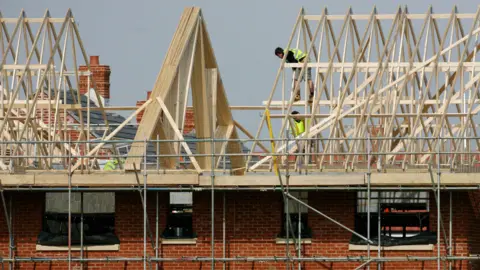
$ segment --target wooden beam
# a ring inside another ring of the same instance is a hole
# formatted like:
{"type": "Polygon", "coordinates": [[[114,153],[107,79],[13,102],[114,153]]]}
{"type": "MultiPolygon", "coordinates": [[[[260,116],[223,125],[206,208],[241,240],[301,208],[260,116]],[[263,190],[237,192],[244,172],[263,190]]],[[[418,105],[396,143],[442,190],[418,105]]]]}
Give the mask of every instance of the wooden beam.
{"type": "MultiPolygon", "coordinates": [[[[217,75],[210,71],[206,75],[205,64],[204,44],[203,39],[202,26],[200,26],[198,40],[195,49],[192,77],[192,103],[195,117],[194,118],[196,137],[198,139],[204,140],[213,138],[211,126],[211,104],[209,103],[212,87],[212,77],[217,75]]],[[[211,155],[212,151],[210,142],[197,142],[197,154],[211,155]]],[[[198,161],[202,169],[211,169],[211,157],[208,156],[198,157],[198,161]]]]}
{"type": "Polygon", "coordinates": [[[165,103],[158,97],[157,96],[157,100],[161,107],[163,112],[167,118],[167,119],[180,141],[180,143],[183,147],[190,159],[192,164],[199,173],[202,172],[202,169],[197,161],[197,158],[194,157],[192,152],[185,141],[184,137],[183,136],[179,130],[173,118],[169,112],[165,103]]]}

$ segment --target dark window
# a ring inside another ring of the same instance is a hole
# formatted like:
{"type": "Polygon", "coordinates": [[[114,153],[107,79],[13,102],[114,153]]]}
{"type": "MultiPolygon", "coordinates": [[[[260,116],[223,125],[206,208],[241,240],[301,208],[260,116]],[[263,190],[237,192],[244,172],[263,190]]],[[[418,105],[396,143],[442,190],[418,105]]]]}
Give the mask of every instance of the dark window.
{"type": "MultiPolygon", "coordinates": [[[[288,230],[289,237],[294,237],[298,238],[300,232],[301,238],[311,238],[311,230],[308,226],[308,208],[303,205],[292,199],[288,199],[288,210],[286,206],[283,207],[282,222],[282,230],[279,236],[281,238],[286,238],[287,220],[288,216],[290,216],[291,222],[291,229],[288,230]],[[292,228],[294,234],[292,236],[292,228]]],[[[290,192],[291,195],[299,199],[304,203],[308,204],[308,192],[290,192]]]]}
{"type": "Polygon", "coordinates": [[[193,230],[193,219],[192,221],[193,203],[192,192],[169,192],[169,204],[167,220],[167,226],[163,233],[163,238],[169,239],[182,238],[195,238],[196,236],[193,230]]]}
{"type": "MultiPolygon", "coordinates": [[[[380,210],[381,222],[381,231],[382,237],[386,236],[395,239],[404,239],[419,236],[420,234],[429,232],[429,192],[371,192],[370,209],[370,234],[371,238],[378,238],[378,213],[380,210]]],[[[368,209],[367,192],[357,192],[355,226],[355,231],[367,237],[367,223],[368,209]]]]}
{"type": "MultiPolygon", "coordinates": [[[[84,245],[104,245],[119,244],[119,240],[115,233],[115,194],[112,192],[89,192],[83,193],[83,229],[82,226],[82,206],[81,208],[82,194],[79,192],[71,192],[71,240],[72,245],[80,245],[81,241],[81,234],[83,230],[83,241],[84,245]]],[[[41,245],[58,246],[68,246],[68,193],[64,192],[60,193],[53,193],[46,193],[45,208],[42,230],[39,235],[37,243],[41,245]]]]}

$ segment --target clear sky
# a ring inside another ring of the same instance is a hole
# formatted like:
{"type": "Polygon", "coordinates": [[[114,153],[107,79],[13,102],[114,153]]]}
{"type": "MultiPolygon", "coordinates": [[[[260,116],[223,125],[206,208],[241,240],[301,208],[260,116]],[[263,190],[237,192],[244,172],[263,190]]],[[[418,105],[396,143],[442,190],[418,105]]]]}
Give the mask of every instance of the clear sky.
{"type": "MultiPolygon", "coordinates": [[[[376,4],[379,13],[394,13],[399,5],[407,5],[410,13],[425,13],[431,3],[435,13],[449,13],[455,3],[460,12],[474,13],[479,2],[470,0],[440,1],[407,0],[403,1],[383,0],[371,1],[363,0],[352,1],[332,0],[317,1],[297,0],[242,0],[234,1],[218,0],[200,1],[178,0],[174,1],[158,0],[117,1],[111,0],[0,0],[0,9],[5,17],[17,17],[23,7],[29,17],[42,17],[46,8],[50,9],[52,17],[64,17],[70,7],[79,25],[80,33],[88,54],[93,55],[100,55],[100,62],[112,66],[110,105],[134,105],[136,101],[146,97],[146,92],[153,86],[183,9],[188,6],[201,6],[207,24],[229,100],[231,105],[259,105],[268,98],[278,67],[278,60],[273,53],[274,47],[286,45],[297,15],[301,7],[305,8],[307,14],[320,14],[322,8],[327,7],[330,14],[345,14],[350,5],[355,14],[368,14],[376,4]]],[[[259,112],[236,112],[233,116],[255,134],[260,120],[259,112]]]]}

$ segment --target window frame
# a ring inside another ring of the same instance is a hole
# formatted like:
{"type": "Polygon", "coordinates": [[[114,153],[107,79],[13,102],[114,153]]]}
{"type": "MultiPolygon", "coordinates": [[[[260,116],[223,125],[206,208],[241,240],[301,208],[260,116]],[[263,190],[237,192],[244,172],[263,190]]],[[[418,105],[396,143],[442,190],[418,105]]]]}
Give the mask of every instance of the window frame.
{"type": "MultiPolygon", "coordinates": [[[[118,246],[120,241],[116,234],[116,221],[115,192],[90,192],[76,191],[72,193],[72,205],[70,209],[71,223],[71,234],[72,246],[80,246],[81,236],[83,233],[83,243],[84,247],[99,247],[92,250],[118,250],[118,246]],[[83,199],[83,207],[80,206],[83,196],[102,193],[112,198],[105,197],[103,201],[90,201],[83,199]],[[98,205],[102,205],[104,211],[94,211],[98,205]]],[[[68,221],[69,211],[65,211],[63,203],[68,192],[45,192],[42,213],[42,222],[41,231],[37,238],[37,250],[60,250],[68,245],[68,239],[66,243],[65,237],[68,237],[68,221]],[[53,204],[49,199],[50,193],[52,196],[53,204]],[[61,195],[56,198],[54,196],[61,195]]]]}
{"type": "MultiPolygon", "coordinates": [[[[286,231],[287,219],[289,215],[291,220],[294,233],[294,235],[291,235],[291,231],[288,232],[289,238],[298,237],[298,222],[299,218],[302,225],[300,237],[303,239],[312,239],[312,231],[308,224],[308,216],[309,212],[308,208],[302,205],[289,197],[288,202],[288,214],[285,203],[282,200],[281,223],[282,224],[280,233],[278,234],[278,238],[282,239],[286,238],[287,233],[286,231]],[[292,210],[291,205],[294,209],[292,210]],[[300,212],[300,215],[297,213],[300,212]]],[[[308,191],[291,191],[290,194],[296,198],[307,204],[308,204],[308,191]]]]}
{"type": "Polygon", "coordinates": [[[167,208],[166,223],[164,231],[162,233],[162,241],[169,241],[173,243],[177,244],[177,242],[181,244],[192,244],[187,239],[196,239],[197,236],[194,230],[193,225],[193,192],[169,192],[169,199],[167,208]],[[189,194],[190,198],[182,203],[172,203],[172,195],[175,194],[189,194]],[[178,226],[177,224],[181,223],[183,218],[187,224],[183,226],[178,226]],[[183,209],[183,213],[173,213],[173,211],[182,211],[183,209]],[[176,228],[178,229],[176,234],[176,228]]]}
{"type": "MultiPolygon", "coordinates": [[[[370,206],[370,237],[378,237],[378,222],[374,222],[378,219],[378,211],[380,208],[381,226],[381,237],[385,236],[399,239],[407,239],[423,233],[431,233],[430,218],[430,193],[423,191],[386,191],[376,191],[371,193],[370,206]],[[395,195],[386,199],[384,195],[393,193],[395,195]],[[412,195],[416,193],[418,197],[409,197],[404,195],[412,195]],[[419,223],[415,223],[417,218],[419,223]]],[[[359,202],[367,200],[367,192],[356,192],[354,205],[355,209],[355,223],[354,228],[356,232],[366,237],[368,229],[366,223],[367,221],[368,209],[366,205],[359,202]],[[364,205],[365,211],[358,211],[364,205]],[[365,196],[360,197],[361,193],[365,196]]]]}

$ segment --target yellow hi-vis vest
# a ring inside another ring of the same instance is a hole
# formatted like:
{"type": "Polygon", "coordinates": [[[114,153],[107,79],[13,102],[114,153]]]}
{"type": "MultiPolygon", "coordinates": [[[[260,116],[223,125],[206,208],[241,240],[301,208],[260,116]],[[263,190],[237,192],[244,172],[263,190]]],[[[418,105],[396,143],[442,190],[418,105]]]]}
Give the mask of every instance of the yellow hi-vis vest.
{"type": "Polygon", "coordinates": [[[114,160],[110,160],[106,162],[103,168],[104,172],[105,171],[115,170],[116,169],[116,165],[114,160]]]}
{"type": "Polygon", "coordinates": [[[304,120],[302,120],[298,122],[294,120],[295,126],[292,128],[294,128],[293,132],[294,136],[297,136],[305,132],[305,125],[304,120]]]}
{"type": "MultiPolygon", "coordinates": [[[[103,170],[105,171],[114,170],[118,167],[117,166],[119,163],[117,159],[113,159],[115,160],[108,160],[105,164],[103,170]]],[[[123,164],[126,162],[122,159],[119,161],[123,164]]]]}
{"type": "MultiPolygon", "coordinates": [[[[289,49],[289,51],[293,52],[294,56],[294,58],[298,61],[299,61],[307,56],[306,55],[305,53],[298,49],[289,49]]],[[[284,49],[284,54],[288,54],[289,53],[285,50],[284,49]]]]}

